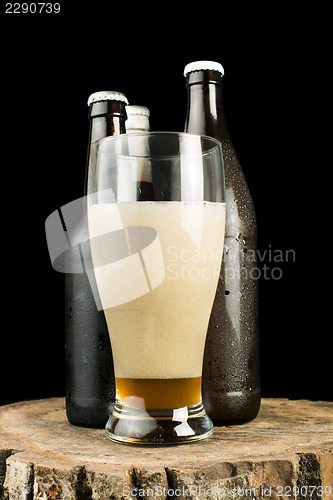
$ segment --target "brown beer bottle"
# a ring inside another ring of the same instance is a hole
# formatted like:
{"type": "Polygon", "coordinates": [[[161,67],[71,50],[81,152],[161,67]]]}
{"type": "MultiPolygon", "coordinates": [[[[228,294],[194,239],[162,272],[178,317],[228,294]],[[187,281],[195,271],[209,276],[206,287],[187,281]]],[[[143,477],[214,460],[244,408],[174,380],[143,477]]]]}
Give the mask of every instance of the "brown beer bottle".
{"type": "Polygon", "coordinates": [[[210,61],[197,61],[186,65],[184,72],[188,94],[188,104],[185,128],[185,132],[208,135],[221,141],[225,173],[226,199],[226,228],[223,259],[217,291],[209,323],[205,348],[203,368],[202,389],[203,402],[208,414],[215,423],[225,424],[246,422],[255,418],[259,410],[261,395],[259,372],[259,357],[256,255],[256,216],[251,196],[227,128],[223,107],[222,88],[223,67],[218,63],[210,61]]]}
{"type": "MultiPolygon", "coordinates": [[[[66,406],[67,418],[72,424],[89,427],[104,428],[111,412],[110,406],[115,402],[115,384],[111,346],[104,311],[97,308],[87,274],[83,273],[65,274],[65,314],[66,336],[66,406]]],[[[125,108],[128,102],[125,96],[118,92],[106,91],[93,93],[88,99],[89,111],[88,117],[90,122],[88,145],[86,173],[87,177],[90,149],[92,143],[107,136],[125,133],[126,112],[125,108]]],[[[87,224],[85,214],[85,204],[82,203],[82,213],[76,215],[80,221],[75,230],[79,240],[84,241],[88,239],[87,224]]],[[[86,196],[86,185],[83,192],[86,196]]]]}

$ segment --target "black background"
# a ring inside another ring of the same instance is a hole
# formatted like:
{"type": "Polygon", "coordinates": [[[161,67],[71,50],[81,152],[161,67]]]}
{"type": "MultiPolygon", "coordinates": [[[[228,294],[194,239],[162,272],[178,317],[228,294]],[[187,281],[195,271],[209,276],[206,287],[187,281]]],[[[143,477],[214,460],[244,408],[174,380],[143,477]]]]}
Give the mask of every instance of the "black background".
{"type": "Polygon", "coordinates": [[[96,2],[69,6],[62,0],[60,15],[3,14],[5,2],[2,6],[1,146],[2,226],[2,271],[3,281],[0,371],[0,405],[16,401],[65,395],[64,355],[63,276],[52,269],[46,244],[44,224],[48,215],[62,205],[82,196],[88,132],[87,99],[91,93],[100,90],[117,90],[125,93],[131,104],[145,105],[151,110],[151,130],[183,130],[186,110],[186,93],[183,69],[188,62],[201,59],[216,60],[224,65],[224,103],[227,122],[255,203],[258,223],[258,248],[261,253],[292,250],[288,262],[277,263],[264,259],[259,285],[259,296],[262,388],[264,397],[278,397],[332,400],[329,333],[318,327],[316,310],[311,299],[316,292],[310,282],[313,243],[311,238],[313,210],[311,190],[313,168],[304,152],[311,148],[306,102],[309,98],[309,66],[315,57],[312,43],[311,22],[299,12],[294,16],[287,8],[265,10],[248,3],[219,3],[217,8],[207,3],[191,7],[171,4],[133,6],[96,2]],[[267,266],[265,280],[263,267],[267,266]]]}

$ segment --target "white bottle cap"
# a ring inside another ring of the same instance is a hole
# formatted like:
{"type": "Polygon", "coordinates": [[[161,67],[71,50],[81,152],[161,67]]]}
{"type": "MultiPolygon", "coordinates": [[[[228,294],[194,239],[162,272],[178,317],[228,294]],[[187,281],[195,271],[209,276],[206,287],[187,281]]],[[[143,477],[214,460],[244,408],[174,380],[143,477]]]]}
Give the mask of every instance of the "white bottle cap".
{"type": "Polygon", "coordinates": [[[126,111],[128,115],[141,115],[149,117],[150,116],[150,112],[148,108],[144,106],[134,105],[129,105],[127,106],[126,107],[126,111]]]}
{"type": "Polygon", "coordinates": [[[148,108],[144,106],[135,105],[126,106],[127,119],[125,123],[126,128],[126,132],[145,131],[149,131],[150,129],[149,120],[150,112],[148,108]]]}
{"type": "Polygon", "coordinates": [[[190,63],[185,66],[184,71],[184,75],[185,77],[188,73],[196,71],[209,70],[220,72],[223,76],[224,75],[224,71],[223,67],[220,63],[213,61],[196,61],[190,63]]]}
{"type": "Polygon", "coordinates": [[[108,100],[112,100],[126,102],[124,103],[128,104],[128,101],[125,95],[119,92],[113,91],[99,91],[90,95],[88,99],[88,106],[95,102],[103,101],[108,100]]]}

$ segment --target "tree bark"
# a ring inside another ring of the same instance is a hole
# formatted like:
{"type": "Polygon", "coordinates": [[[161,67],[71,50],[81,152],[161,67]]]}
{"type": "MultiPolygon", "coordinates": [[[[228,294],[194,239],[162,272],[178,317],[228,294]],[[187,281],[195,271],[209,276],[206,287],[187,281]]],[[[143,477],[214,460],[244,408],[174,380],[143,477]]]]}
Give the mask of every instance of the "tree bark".
{"type": "Polygon", "coordinates": [[[259,414],[255,420],[243,425],[223,427],[215,427],[213,436],[205,441],[177,446],[145,447],[118,444],[110,441],[103,430],[84,428],[71,425],[66,418],[64,398],[53,398],[42,400],[21,402],[6,406],[0,407],[0,498],[12,500],[52,499],[81,500],[127,499],[151,497],[160,500],[176,500],[180,498],[188,500],[275,499],[333,499],[333,402],[290,401],[285,399],[263,399],[259,414]]]}

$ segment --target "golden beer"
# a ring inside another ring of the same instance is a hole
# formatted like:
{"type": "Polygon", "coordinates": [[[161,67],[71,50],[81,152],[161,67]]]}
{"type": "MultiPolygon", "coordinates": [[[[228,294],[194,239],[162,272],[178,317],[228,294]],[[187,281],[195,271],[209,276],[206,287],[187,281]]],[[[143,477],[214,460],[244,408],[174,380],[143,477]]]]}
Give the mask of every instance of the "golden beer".
{"type": "Polygon", "coordinates": [[[194,406],[201,403],[201,377],[191,377],[193,378],[173,379],[138,379],[116,378],[116,396],[119,401],[130,406],[143,407],[150,410],[156,410],[180,408],[194,406]]]}

